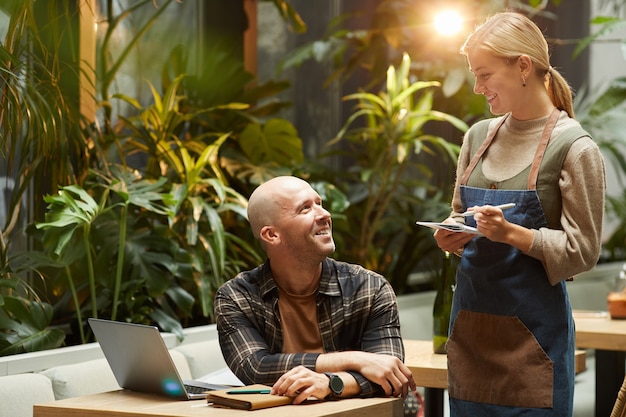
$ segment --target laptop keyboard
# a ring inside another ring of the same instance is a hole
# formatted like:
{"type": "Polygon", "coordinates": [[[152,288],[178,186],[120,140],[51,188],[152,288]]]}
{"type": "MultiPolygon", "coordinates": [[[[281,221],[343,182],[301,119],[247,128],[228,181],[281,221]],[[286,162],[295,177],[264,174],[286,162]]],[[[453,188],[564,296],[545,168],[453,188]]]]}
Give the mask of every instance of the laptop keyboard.
{"type": "Polygon", "coordinates": [[[184,386],[186,391],[190,394],[201,394],[209,390],[208,388],[204,387],[197,386],[193,385],[189,385],[185,384],[184,386]]]}

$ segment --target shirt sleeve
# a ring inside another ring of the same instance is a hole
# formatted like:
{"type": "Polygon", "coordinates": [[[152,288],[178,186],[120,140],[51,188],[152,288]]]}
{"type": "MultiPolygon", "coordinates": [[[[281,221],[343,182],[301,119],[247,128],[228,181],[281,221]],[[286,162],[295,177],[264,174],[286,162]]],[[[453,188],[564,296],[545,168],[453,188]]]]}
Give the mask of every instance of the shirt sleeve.
{"type": "Polygon", "coordinates": [[[538,259],[543,263],[551,284],[555,284],[563,280],[590,269],[597,263],[600,255],[606,184],[604,159],[598,147],[591,138],[585,137],[574,142],[570,148],[563,164],[559,184],[562,197],[561,230],[542,228],[534,231],[534,239],[528,255],[538,259]]]}
{"type": "MultiPolygon", "coordinates": [[[[376,291],[372,308],[367,318],[366,325],[361,340],[361,350],[367,352],[390,355],[395,356],[404,362],[404,347],[401,335],[398,309],[396,295],[388,281],[384,281],[379,289],[376,291]]],[[[382,387],[368,380],[357,372],[350,371],[361,387],[361,397],[368,397],[384,395],[382,387]]]]}
{"type": "Polygon", "coordinates": [[[472,155],[470,154],[469,131],[465,134],[457,162],[457,169],[456,178],[451,206],[452,210],[450,216],[459,223],[465,223],[465,218],[459,214],[463,212],[463,209],[460,192],[460,179],[469,165],[472,155]]]}

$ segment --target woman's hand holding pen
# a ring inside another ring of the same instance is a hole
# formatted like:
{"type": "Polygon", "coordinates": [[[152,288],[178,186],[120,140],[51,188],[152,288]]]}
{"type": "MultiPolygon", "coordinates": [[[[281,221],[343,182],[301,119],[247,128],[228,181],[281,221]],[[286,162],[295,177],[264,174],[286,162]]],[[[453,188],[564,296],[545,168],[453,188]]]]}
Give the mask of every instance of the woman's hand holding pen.
{"type": "Polygon", "coordinates": [[[488,239],[495,242],[506,243],[519,249],[527,253],[531,248],[534,237],[534,232],[527,228],[510,222],[506,220],[500,207],[485,205],[470,208],[468,211],[473,211],[473,216],[476,222],[478,230],[488,239]]]}
{"type": "Polygon", "coordinates": [[[473,207],[468,210],[473,212],[473,216],[476,222],[477,228],[484,236],[493,241],[498,242],[506,242],[507,233],[511,224],[505,218],[501,208],[489,205],[473,207]]]}
{"type": "MultiPolygon", "coordinates": [[[[460,214],[466,217],[473,216],[476,222],[476,227],[483,236],[495,242],[507,243],[525,252],[530,250],[534,237],[533,231],[527,228],[508,222],[503,215],[503,210],[514,207],[515,203],[509,203],[496,206],[488,205],[470,207],[467,211],[460,214]]],[[[436,240],[439,247],[444,251],[452,253],[458,253],[475,235],[438,229],[433,235],[436,240]]],[[[443,223],[455,223],[456,221],[452,218],[447,218],[443,223]]]]}

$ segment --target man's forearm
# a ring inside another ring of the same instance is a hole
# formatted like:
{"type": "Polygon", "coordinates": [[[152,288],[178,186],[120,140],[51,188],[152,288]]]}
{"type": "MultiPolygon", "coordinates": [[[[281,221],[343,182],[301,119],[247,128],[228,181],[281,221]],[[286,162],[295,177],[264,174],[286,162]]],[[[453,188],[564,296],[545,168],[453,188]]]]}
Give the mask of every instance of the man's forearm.
{"type": "Polygon", "coordinates": [[[361,352],[351,351],[345,352],[333,352],[321,354],[318,357],[315,366],[315,371],[320,372],[325,372],[354,371],[358,371],[357,355],[361,352]]]}
{"type": "Polygon", "coordinates": [[[379,386],[372,382],[360,373],[358,356],[366,352],[354,351],[345,351],[341,352],[332,352],[320,355],[317,359],[315,369],[316,372],[331,372],[341,375],[345,385],[345,397],[363,396],[368,397],[372,397],[381,393],[379,386]]]}
{"type": "Polygon", "coordinates": [[[386,395],[393,395],[406,394],[406,387],[409,386],[414,389],[413,377],[410,370],[406,367],[401,359],[395,356],[387,354],[358,351],[344,351],[321,354],[317,359],[315,372],[333,372],[346,371],[351,373],[360,386],[362,396],[378,395],[381,388],[386,395]]]}

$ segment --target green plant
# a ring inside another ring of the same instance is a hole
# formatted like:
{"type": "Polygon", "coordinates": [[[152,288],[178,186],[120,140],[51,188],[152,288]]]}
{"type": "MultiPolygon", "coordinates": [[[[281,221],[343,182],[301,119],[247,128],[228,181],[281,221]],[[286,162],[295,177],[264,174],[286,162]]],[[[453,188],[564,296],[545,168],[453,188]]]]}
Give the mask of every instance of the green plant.
{"type": "Polygon", "coordinates": [[[420,261],[415,254],[409,259],[401,259],[405,250],[412,252],[404,245],[411,240],[411,235],[419,235],[421,231],[414,226],[417,216],[444,215],[452,189],[441,191],[433,184],[435,163],[455,162],[458,154],[458,146],[438,136],[426,132],[426,123],[450,124],[462,133],[468,128],[464,122],[453,116],[433,109],[433,89],[439,85],[435,82],[411,81],[409,56],[405,54],[400,68],[390,66],[387,73],[386,88],[378,93],[360,92],[346,96],[345,100],[357,100],[355,110],[330,145],[344,145],[342,149],[332,153],[347,158],[349,169],[339,172],[335,183],[348,196],[350,204],[345,213],[345,221],[335,222],[340,244],[340,256],[385,274],[399,293],[404,289],[407,276],[420,261]],[[427,212],[423,210],[429,207],[433,210],[427,212]]]}
{"type": "Polygon", "coordinates": [[[124,272],[129,274],[129,268],[124,268],[124,254],[126,254],[128,217],[129,208],[134,207],[146,213],[152,213],[166,217],[171,214],[161,202],[171,200],[168,195],[159,193],[165,181],[164,177],[156,182],[142,180],[133,172],[112,167],[114,178],[108,178],[102,175],[97,176],[105,181],[97,186],[106,187],[99,202],[77,185],[63,187],[57,195],[46,196],[45,201],[49,204],[45,222],[37,223],[36,227],[44,231],[42,238],[44,249],[52,261],[48,264],[40,263],[38,267],[61,265],[60,274],[67,279],[76,311],[82,343],[87,340],[83,331],[82,307],[77,292],[77,281],[74,276],[76,271],[87,270],[90,309],[92,317],[97,317],[103,306],[98,301],[98,294],[103,288],[112,294],[112,298],[108,315],[112,320],[116,320],[124,272]],[[117,247],[108,248],[102,240],[95,239],[92,230],[102,224],[101,218],[113,210],[117,211],[118,236],[112,243],[117,243],[117,247]],[[97,258],[103,254],[117,253],[116,262],[108,262],[109,267],[97,268],[97,258]],[[78,241],[82,243],[82,248],[77,248],[78,241]],[[115,276],[113,280],[108,279],[109,275],[115,276]]]}
{"type": "Polygon", "coordinates": [[[0,332],[0,356],[19,353],[55,348],[61,346],[65,338],[65,334],[61,329],[51,328],[50,324],[53,314],[52,306],[48,303],[41,301],[33,290],[10,269],[8,260],[4,258],[8,257],[6,245],[2,244],[0,254],[2,258],[2,266],[0,284],[0,332]]]}
{"type": "MultiPolygon", "coordinates": [[[[68,35],[65,29],[77,12],[66,2],[51,1],[46,4],[51,8],[58,7],[58,19],[46,21],[40,16],[45,9],[41,4],[37,10],[32,0],[5,3],[11,17],[5,38],[0,47],[0,135],[3,144],[0,152],[15,183],[7,211],[10,215],[3,226],[3,238],[8,240],[20,221],[27,194],[43,195],[46,190],[54,190],[55,184],[63,182],[74,181],[79,178],[85,165],[81,157],[86,153],[87,144],[83,142],[80,130],[81,116],[66,84],[61,81],[61,73],[72,73],[71,65],[59,57],[58,53],[68,35]]],[[[39,201],[32,204],[35,216],[42,214],[39,201]]]]}
{"type": "MultiPolygon", "coordinates": [[[[290,122],[266,118],[287,105],[271,98],[288,85],[277,81],[246,89],[253,77],[244,70],[240,59],[214,41],[204,53],[209,66],[201,75],[187,74],[187,56],[196,51],[192,45],[178,45],[165,60],[162,80],[163,96],[151,85],[153,103],[146,105],[130,95],[116,94],[117,81],[125,63],[173,0],[141,0],[114,15],[114,0],[103,0],[105,34],[97,49],[96,67],[83,69],[94,83],[98,114],[80,114],[72,81],[79,74],[77,48],[71,48],[80,7],[53,0],[35,8],[35,1],[3,3],[12,17],[7,37],[0,50],[1,126],[10,169],[16,170],[16,186],[12,195],[9,220],[2,230],[2,279],[0,283],[0,334],[9,344],[8,352],[28,344],[28,349],[50,347],[54,344],[28,342],[54,335],[55,347],[64,341],[50,326],[70,324],[81,340],[69,339],[68,344],[91,340],[84,330],[86,316],[101,316],[137,322],[156,322],[164,329],[181,334],[182,326],[211,318],[214,289],[242,269],[261,262],[258,249],[250,243],[245,217],[246,198],[229,183],[244,191],[273,174],[291,169],[282,164],[296,165],[303,160],[301,142],[290,122]],[[11,247],[10,236],[18,225],[35,220],[29,234],[36,247],[22,252],[11,247]],[[112,42],[121,26],[153,4],[157,7],[143,17],[128,41],[120,46],[112,42]],[[34,191],[35,202],[49,203],[34,218],[24,219],[20,210],[28,192],[34,191]],[[115,103],[131,104],[139,115],[114,114],[115,103]],[[33,281],[32,291],[18,290],[33,281]],[[39,292],[50,302],[39,300],[39,292]],[[33,182],[44,177],[50,182],[33,182]]],[[[297,33],[306,27],[294,9],[284,0],[271,0],[297,33]]]]}
{"type": "Polygon", "coordinates": [[[119,146],[130,155],[137,153],[145,156],[146,160],[143,168],[148,176],[164,175],[168,178],[170,190],[173,198],[170,210],[174,215],[169,224],[181,247],[188,251],[194,270],[196,287],[203,317],[212,317],[212,297],[217,287],[235,274],[241,265],[237,259],[238,254],[243,252],[252,263],[259,259],[252,247],[227,232],[221,217],[232,213],[245,219],[247,200],[240,194],[229,186],[220,166],[219,152],[221,147],[229,137],[229,133],[219,134],[210,130],[194,136],[186,135],[183,139],[179,139],[180,132],[184,132],[187,124],[198,121],[199,117],[218,110],[236,110],[248,107],[238,102],[194,111],[182,112],[180,108],[186,97],[176,94],[183,77],[179,76],[170,84],[162,98],[153,88],[154,104],[144,109],[128,97],[122,97],[139,108],[140,114],[133,118],[123,118],[123,128],[129,133],[119,146]]]}
{"type": "Polygon", "coordinates": [[[58,183],[78,181],[86,167],[84,156],[88,154],[88,144],[81,139],[81,115],[70,85],[62,80],[62,73],[69,79],[76,73],[76,57],[63,58],[61,53],[69,36],[70,21],[78,14],[71,3],[53,0],[35,8],[34,1],[19,1],[3,2],[0,6],[10,17],[6,35],[0,46],[0,136],[2,140],[0,151],[6,171],[4,175],[13,181],[6,181],[6,190],[10,195],[6,211],[7,215],[0,233],[2,256],[0,260],[0,354],[5,354],[56,347],[63,343],[64,335],[60,329],[48,328],[53,319],[53,308],[45,296],[40,296],[39,278],[28,264],[20,263],[16,253],[26,247],[20,228],[30,219],[26,216],[43,217],[43,203],[41,199],[30,200],[29,195],[40,196],[55,189],[58,183]],[[45,19],[45,12],[55,9],[57,19],[45,19]]]}
{"type": "Polygon", "coordinates": [[[626,260],[626,191],[622,191],[622,193],[617,195],[607,195],[607,211],[609,219],[613,221],[613,231],[603,244],[603,252],[601,261],[611,262],[612,261],[622,261],[626,260]]]}
{"type": "MultiPolygon", "coordinates": [[[[52,307],[47,303],[21,296],[5,296],[0,313],[0,326],[4,331],[0,333],[0,356],[55,348],[61,346],[66,334],[60,329],[49,327],[53,312],[52,307]]],[[[3,285],[8,284],[4,279],[3,285]]]]}

